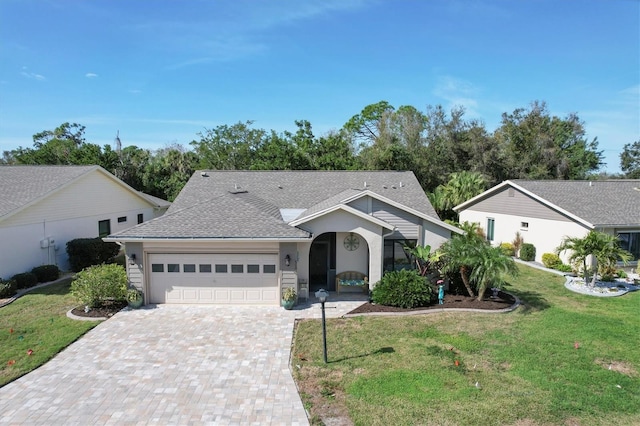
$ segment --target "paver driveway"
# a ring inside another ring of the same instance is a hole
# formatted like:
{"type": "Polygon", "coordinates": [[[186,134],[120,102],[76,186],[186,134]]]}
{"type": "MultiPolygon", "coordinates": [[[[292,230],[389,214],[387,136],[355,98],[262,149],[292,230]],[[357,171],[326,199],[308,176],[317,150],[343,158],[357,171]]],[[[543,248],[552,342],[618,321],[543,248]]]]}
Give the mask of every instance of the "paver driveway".
{"type": "MultiPolygon", "coordinates": [[[[304,310],[286,311],[279,307],[174,306],[163,305],[159,307],[119,313],[92,330],[45,365],[0,389],[0,424],[181,424],[309,424],[288,366],[294,318],[299,317],[319,317],[320,311],[316,304],[304,310]]],[[[337,309],[328,309],[328,315],[341,316],[360,303],[354,302],[341,302],[337,309]]]]}

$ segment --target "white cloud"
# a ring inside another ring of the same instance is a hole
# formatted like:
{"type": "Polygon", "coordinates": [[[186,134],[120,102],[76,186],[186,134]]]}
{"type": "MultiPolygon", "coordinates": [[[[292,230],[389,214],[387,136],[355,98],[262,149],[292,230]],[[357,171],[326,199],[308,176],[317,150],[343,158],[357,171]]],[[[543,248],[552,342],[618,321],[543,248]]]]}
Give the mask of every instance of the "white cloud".
{"type": "Polygon", "coordinates": [[[21,73],[22,76],[29,79],[34,79],[39,81],[43,81],[47,79],[42,75],[36,73],[28,72],[23,69],[23,70],[21,73]]]}
{"type": "Polygon", "coordinates": [[[447,101],[447,109],[460,106],[465,107],[466,115],[472,118],[481,118],[478,109],[479,104],[476,98],[479,91],[471,82],[450,76],[439,76],[437,80],[436,86],[433,91],[433,94],[447,101]]]}
{"type": "Polygon", "coordinates": [[[98,74],[93,73],[89,72],[91,73],[86,73],[85,76],[87,78],[94,78],[98,77],[98,74]]]}

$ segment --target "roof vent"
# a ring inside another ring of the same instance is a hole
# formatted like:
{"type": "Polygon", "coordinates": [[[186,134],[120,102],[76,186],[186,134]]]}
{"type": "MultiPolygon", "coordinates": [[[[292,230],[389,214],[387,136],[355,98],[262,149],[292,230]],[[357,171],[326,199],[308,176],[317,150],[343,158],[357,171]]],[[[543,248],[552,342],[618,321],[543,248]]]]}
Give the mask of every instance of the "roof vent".
{"type": "Polygon", "coordinates": [[[236,191],[240,189],[241,188],[238,184],[234,184],[234,188],[236,191]]]}
{"type": "Polygon", "coordinates": [[[201,176],[204,177],[208,177],[210,176],[206,173],[208,172],[203,172],[205,171],[201,172],[201,176]]]}
{"type": "Polygon", "coordinates": [[[591,181],[589,181],[589,186],[592,187],[593,186],[593,182],[591,181]]]}
{"type": "Polygon", "coordinates": [[[367,188],[367,183],[368,182],[364,181],[364,188],[367,188]]]}
{"type": "Polygon", "coordinates": [[[403,184],[400,180],[399,185],[399,187],[402,188],[403,186],[403,184]]]}

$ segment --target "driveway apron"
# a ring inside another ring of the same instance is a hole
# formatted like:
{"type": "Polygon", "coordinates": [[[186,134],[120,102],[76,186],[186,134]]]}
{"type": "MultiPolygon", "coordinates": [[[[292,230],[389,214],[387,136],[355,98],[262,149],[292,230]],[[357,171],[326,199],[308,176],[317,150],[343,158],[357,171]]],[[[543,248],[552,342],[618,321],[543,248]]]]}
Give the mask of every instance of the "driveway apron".
{"type": "MultiPolygon", "coordinates": [[[[308,420],[289,369],[289,359],[294,319],[298,317],[319,317],[320,311],[316,305],[300,310],[286,311],[279,307],[161,305],[139,310],[121,312],[93,329],[46,364],[0,389],[0,424],[243,424],[308,424],[308,420]]],[[[339,316],[358,304],[350,303],[332,311],[330,316],[339,316]]]]}

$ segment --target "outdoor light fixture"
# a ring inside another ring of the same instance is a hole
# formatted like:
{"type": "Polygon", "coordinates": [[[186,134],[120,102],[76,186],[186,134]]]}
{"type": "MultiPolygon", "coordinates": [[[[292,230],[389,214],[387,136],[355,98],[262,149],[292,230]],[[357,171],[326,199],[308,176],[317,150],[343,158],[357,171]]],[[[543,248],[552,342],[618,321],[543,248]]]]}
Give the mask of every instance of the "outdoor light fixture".
{"type": "Polygon", "coordinates": [[[130,264],[133,265],[135,264],[136,259],[136,255],[137,254],[133,253],[129,256],[130,260],[130,264]]]}
{"type": "Polygon", "coordinates": [[[289,266],[290,264],[291,258],[289,254],[287,254],[284,259],[285,265],[285,266],[289,266]]]}
{"type": "Polygon", "coordinates": [[[326,332],[326,327],[325,306],[325,302],[327,301],[329,293],[325,289],[321,289],[315,293],[316,298],[321,302],[322,316],[322,326],[323,348],[323,358],[325,365],[327,362],[327,355],[326,332]]]}

